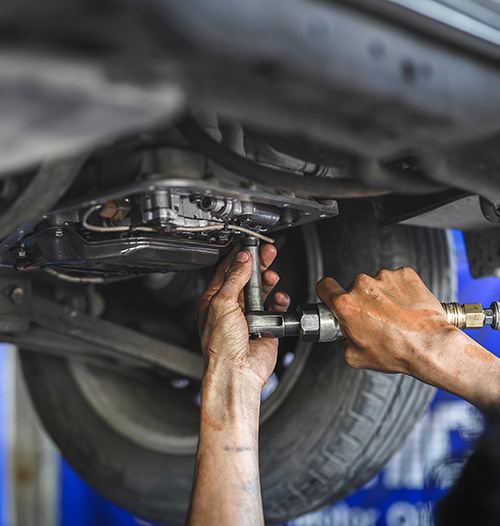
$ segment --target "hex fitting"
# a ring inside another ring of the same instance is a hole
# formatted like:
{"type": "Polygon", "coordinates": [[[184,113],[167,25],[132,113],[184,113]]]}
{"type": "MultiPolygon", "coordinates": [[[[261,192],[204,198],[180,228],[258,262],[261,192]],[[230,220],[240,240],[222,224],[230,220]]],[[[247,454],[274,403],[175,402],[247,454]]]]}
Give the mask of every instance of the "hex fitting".
{"type": "Polygon", "coordinates": [[[302,341],[307,342],[317,342],[319,337],[320,325],[318,309],[317,305],[313,304],[306,305],[300,305],[298,308],[300,329],[299,330],[299,335],[302,341]]]}
{"type": "Polygon", "coordinates": [[[449,323],[461,329],[478,329],[484,326],[485,317],[483,309],[481,304],[465,304],[461,305],[458,303],[442,303],[442,305],[449,323]]]}
{"type": "Polygon", "coordinates": [[[299,321],[299,335],[302,341],[309,342],[331,342],[341,337],[341,332],[339,323],[337,319],[327,306],[322,303],[312,304],[301,305],[298,307],[299,321]]]}

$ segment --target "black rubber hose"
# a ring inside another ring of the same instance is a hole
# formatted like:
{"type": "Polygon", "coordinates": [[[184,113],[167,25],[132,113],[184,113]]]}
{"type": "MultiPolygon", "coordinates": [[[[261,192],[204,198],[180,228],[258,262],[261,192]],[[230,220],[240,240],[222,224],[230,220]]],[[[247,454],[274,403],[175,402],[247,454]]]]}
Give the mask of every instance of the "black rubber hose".
{"type": "Polygon", "coordinates": [[[349,179],[318,178],[295,175],[285,171],[274,169],[254,163],[236,154],[219,143],[206,134],[192,118],[187,118],[177,127],[191,145],[221,166],[239,176],[260,184],[291,192],[301,192],[317,196],[337,198],[349,198],[372,197],[389,193],[379,189],[367,189],[367,186],[355,180],[349,179]]]}
{"type": "Polygon", "coordinates": [[[24,222],[37,220],[46,212],[52,208],[66,192],[78,175],[84,163],[88,157],[88,153],[77,157],[56,160],[43,163],[28,185],[21,194],[0,217],[0,239],[4,239],[24,222]]]}
{"type": "Polygon", "coordinates": [[[396,170],[396,169],[383,165],[376,160],[366,161],[366,169],[361,172],[362,176],[376,188],[388,189],[397,194],[406,195],[426,195],[441,192],[450,188],[435,181],[426,179],[422,172],[396,170]]]}

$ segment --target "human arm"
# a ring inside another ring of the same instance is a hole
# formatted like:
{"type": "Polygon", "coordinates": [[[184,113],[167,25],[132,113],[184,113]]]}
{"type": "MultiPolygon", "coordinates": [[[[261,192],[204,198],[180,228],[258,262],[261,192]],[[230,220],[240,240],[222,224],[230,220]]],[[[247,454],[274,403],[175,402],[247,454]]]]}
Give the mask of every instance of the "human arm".
{"type": "MultiPolygon", "coordinates": [[[[268,336],[257,340],[249,340],[248,329],[242,308],[243,304],[242,292],[251,275],[251,256],[247,251],[236,253],[238,248],[221,263],[208,287],[200,299],[197,309],[197,316],[205,362],[205,373],[202,382],[200,432],[190,509],[187,521],[188,525],[221,526],[264,525],[261,498],[258,459],[258,433],[261,390],[274,369],[277,356],[277,340],[268,336]]],[[[263,293],[267,297],[279,279],[279,275],[267,269],[276,256],[276,249],[270,245],[264,245],[261,249],[261,269],[263,273],[263,293]]],[[[273,296],[272,310],[286,310],[289,303],[288,295],[278,293],[273,296]]]]}
{"type": "Polygon", "coordinates": [[[317,288],[318,297],[338,316],[345,339],[345,359],[352,367],[383,371],[389,373],[403,373],[414,377],[424,382],[452,393],[483,409],[500,401],[500,359],[481,346],[460,330],[448,323],[440,303],[413,270],[404,267],[395,271],[383,270],[374,278],[364,275],[358,276],[351,287],[346,291],[333,278],[326,278],[320,281],[317,288]]]}

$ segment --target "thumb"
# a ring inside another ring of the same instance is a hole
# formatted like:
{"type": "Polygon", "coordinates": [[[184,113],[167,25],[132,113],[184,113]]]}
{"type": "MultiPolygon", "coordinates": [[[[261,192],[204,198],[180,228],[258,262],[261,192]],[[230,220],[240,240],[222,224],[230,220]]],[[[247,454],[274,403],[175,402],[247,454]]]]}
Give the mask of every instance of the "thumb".
{"type": "Polygon", "coordinates": [[[241,292],[250,279],[252,270],[252,259],[250,253],[247,251],[240,251],[236,256],[227,273],[224,281],[220,289],[216,295],[220,299],[237,303],[241,292]]]}
{"type": "Polygon", "coordinates": [[[331,310],[336,298],[341,295],[346,293],[345,289],[340,285],[337,281],[330,277],[326,277],[318,282],[316,289],[317,295],[331,310]]]}

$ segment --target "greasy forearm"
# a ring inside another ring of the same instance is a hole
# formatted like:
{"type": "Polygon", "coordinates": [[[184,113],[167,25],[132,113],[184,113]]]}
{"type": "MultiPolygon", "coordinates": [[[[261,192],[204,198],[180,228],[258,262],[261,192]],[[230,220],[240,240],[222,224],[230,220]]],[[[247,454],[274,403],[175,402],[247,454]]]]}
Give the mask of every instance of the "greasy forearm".
{"type": "Polygon", "coordinates": [[[188,525],[220,526],[257,525],[263,524],[263,516],[261,500],[258,459],[258,433],[260,402],[260,388],[250,383],[238,373],[223,367],[209,366],[204,378],[202,388],[200,434],[196,463],[191,509],[187,521],[188,525]]]}
{"type": "Polygon", "coordinates": [[[427,348],[418,353],[420,361],[409,368],[408,373],[429,384],[455,394],[481,409],[485,409],[489,406],[500,402],[500,359],[473,340],[459,329],[449,328],[448,330],[436,335],[428,341],[427,348]]]}

